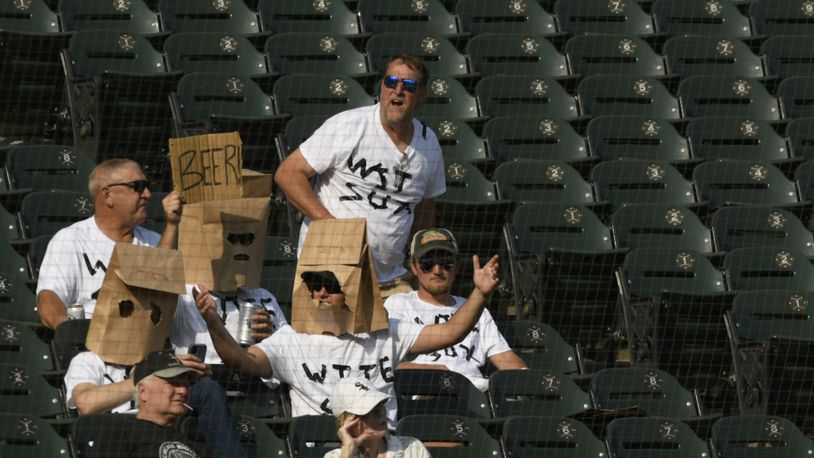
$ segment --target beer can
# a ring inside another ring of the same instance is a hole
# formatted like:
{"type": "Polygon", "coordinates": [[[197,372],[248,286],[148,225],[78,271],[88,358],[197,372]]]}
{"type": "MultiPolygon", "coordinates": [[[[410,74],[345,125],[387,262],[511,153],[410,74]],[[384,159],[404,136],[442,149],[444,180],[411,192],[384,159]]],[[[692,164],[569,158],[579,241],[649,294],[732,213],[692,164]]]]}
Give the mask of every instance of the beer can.
{"type": "Polygon", "coordinates": [[[71,304],[67,309],[68,319],[84,319],[85,315],[84,308],[82,304],[71,304]]]}
{"type": "Polygon", "coordinates": [[[250,346],[256,343],[252,335],[252,323],[253,325],[252,317],[263,307],[247,302],[242,302],[239,306],[239,322],[237,339],[239,344],[243,346],[250,346]]]}

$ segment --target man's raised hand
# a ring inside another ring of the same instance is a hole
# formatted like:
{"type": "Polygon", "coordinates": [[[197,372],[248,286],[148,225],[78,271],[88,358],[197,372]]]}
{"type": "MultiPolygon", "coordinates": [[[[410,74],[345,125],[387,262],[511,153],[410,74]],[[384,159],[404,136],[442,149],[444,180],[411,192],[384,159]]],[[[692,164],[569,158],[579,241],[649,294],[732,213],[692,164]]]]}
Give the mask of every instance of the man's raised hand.
{"type": "Polygon", "coordinates": [[[499,259],[498,255],[494,255],[490,260],[481,267],[478,255],[473,255],[473,280],[476,287],[483,295],[488,295],[499,285],[500,279],[498,274],[499,270],[499,259]]]}

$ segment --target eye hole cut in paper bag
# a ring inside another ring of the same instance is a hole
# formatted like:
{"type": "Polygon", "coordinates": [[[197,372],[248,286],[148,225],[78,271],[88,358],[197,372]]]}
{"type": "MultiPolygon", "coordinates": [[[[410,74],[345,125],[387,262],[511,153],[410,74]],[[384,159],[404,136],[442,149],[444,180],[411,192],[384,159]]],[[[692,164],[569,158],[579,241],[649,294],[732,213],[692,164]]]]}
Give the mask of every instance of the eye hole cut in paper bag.
{"type": "Polygon", "coordinates": [[[293,287],[292,306],[292,323],[295,330],[302,333],[317,334],[329,332],[337,336],[347,333],[369,333],[389,328],[388,320],[381,295],[371,253],[367,243],[366,220],[362,218],[311,221],[298,263],[293,287]],[[303,272],[326,272],[333,273],[345,296],[346,311],[342,312],[321,304],[319,299],[312,299],[310,291],[302,278],[303,272]]]}
{"type": "Polygon", "coordinates": [[[175,138],[169,139],[170,159],[174,186],[184,197],[188,205],[203,201],[230,199],[237,199],[243,196],[242,181],[242,142],[237,132],[230,132],[175,138]]]}
{"type": "Polygon", "coordinates": [[[178,251],[121,243],[116,243],[97,301],[86,340],[86,347],[96,353],[108,364],[132,365],[144,359],[150,352],[160,350],[169,334],[176,307],[178,295],[184,293],[184,276],[182,259],[178,251]]]}

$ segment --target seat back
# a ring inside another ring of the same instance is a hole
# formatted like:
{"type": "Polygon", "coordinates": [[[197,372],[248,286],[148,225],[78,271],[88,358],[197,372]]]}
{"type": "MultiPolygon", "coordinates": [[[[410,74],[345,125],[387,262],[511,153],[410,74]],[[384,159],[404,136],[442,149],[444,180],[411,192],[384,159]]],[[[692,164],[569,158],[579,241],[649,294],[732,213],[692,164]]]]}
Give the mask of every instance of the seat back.
{"type": "Polygon", "coordinates": [[[27,189],[43,191],[53,189],[58,189],[86,193],[87,189],[88,177],[96,164],[82,151],[71,147],[51,145],[14,146],[8,153],[6,166],[11,176],[11,189],[27,189]]]}
{"type": "Polygon", "coordinates": [[[0,417],[0,452],[4,456],[19,458],[66,457],[72,456],[70,447],[67,441],[56,432],[50,424],[35,415],[27,413],[15,413],[1,412],[0,417]]]}
{"type": "Polygon", "coordinates": [[[801,201],[795,184],[790,180],[775,166],[766,162],[725,160],[705,161],[694,169],[693,178],[698,190],[700,199],[708,200],[713,207],[737,204],[746,204],[784,206],[793,205],[801,201]]]}
{"type": "Polygon", "coordinates": [[[814,318],[806,310],[807,306],[814,298],[814,294],[809,291],[790,290],[755,290],[743,291],[734,298],[732,310],[732,318],[737,330],[738,339],[753,341],[767,341],[773,338],[780,337],[788,339],[806,340],[814,336],[814,318]]]}
{"type": "Polygon", "coordinates": [[[603,74],[638,76],[661,76],[667,74],[664,58],[655,52],[648,43],[634,35],[578,35],[569,39],[566,44],[565,49],[574,73],[586,75],[603,74]]]}
{"type": "Polygon", "coordinates": [[[756,206],[736,206],[719,208],[712,218],[712,226],[717,246],[719,251],[729,251],[739,248],[757,246],[794,249],[809,257],[814,257],[814,238],[796,215],[786,210],[756,206]]]}
{"type": "Polygon", "coordinates": [[[220,32],[187,32],[173,34],[165,41],[164,48],[169,68],[174,71],[180,71],[186,73],[202,72],[207,73],[227,73],[248,76],[263,76],[269,73],[265,55],[256,49],[248,39],[240,35],[220,32]]]}
{"type": "Polygon", "coordinates": [[[609,200],[616,206],[627,204],[650,204],[691,205],[696,202],[694,190],[691,182],[685,179],[678,170],[667,162],[659,161],[627,160],[604,161],[594,166],[591,172],[591,178],[597,189],[599,198],[609,200]]]}
{"type": "Polygon", "coordinates": [[[60,31],[59,21],[56,14],[49,7],[45,1],[41,0],[32,0],[27,2],[3,2],[0,6],[0,30],[19,32],[36,33],[56,33],[60,31]]]}
{"type": "Polygon", "coordinates": [[[394,58],[405,53],[421,58],[430,75],[441,75],[449,77],[463,76],[469,73],[469,67],[466,56],[457,49],[448,38],[441,34],[413,32],[395,33],[389,32],[380,32],[369,38],[365,46],[366,53],[371,64],[372,70],[384,73],[388,63],[394,58]]]}
{"type": "MultiPolygon", "coordinates": [[[[425,102],[417,108],[415,115],[420,119],[430,116],[453,118],[463,120],[474,120],[480,118],[481,114],[475,97],[470,94],[461,82],[449,76],[431,75],[427,87],[425,102]]],[[[377,83],[376,89],[378,95],[381,85],[377,83]]]]}
{"type": "Polygon", "coordinates": [[[692,76],[682,80],[678,89],[678,94],[682,101],[685,115],[692,117],[709,116],[736,116],[771,121],[781,119],[782,114],[778,100],[771,94],[761,82],[753,78],[725,76],[692,76]]]}
{"type": "Polygon", "coordinates": [[[59,14],[63,29],[67,31],[96,30],[113,30],[143,35],[156,34],[161,32],[158,15],[153,11],[141,0],[131,0],[127,2],[113,2],[105,0],[60,0],[59,5],[59,14]]]}
{"type": "Polygon", "coordinates": [[[57,190],[33,192],[25,196],[21,204],[21,216],[24,225],[23,229],[27,238],[35,238],[41,236],[54,234],[59,230],[74,223],[85,219],[93,215],[94,209],[93,203],[85,193],[57,190]]]}
{"type": "Polygon", "coordinates": [[[591,380],[591,387],[599,408],[612,409],[637,406],[644,410],[650,416],[665,416],[683,418],[697,417],[696,403],[691,392],[682,387],[676,379],[670,374],[662,370],[640,367],[602,369],[595,373],[591,380]]]}
{"type": "Polygon", "coordinates": [[[811,200],[814,196],[814,161],[807,161],[800,165],[795,172],[795,178],[799,186],[799,189],[804,199],[811,200]]]}
{"type": "Polygon", "coordinates": [[[710,452],[706,442],[699,438],[693,430],[683,422],[677,419],[662,417],[648,417],[644,418],[621,418],[611,421],[607,427],[608,443],[612,453],[619,458],[661,458],[684,457],[705,458],[710,456],[710,452]]]}
{"type": "Polygon", "coordinates": [[[197,0],[178,0],[168,1],[159,2],[159,10],[164,30],[171,31],[175,33],[184,32],[200,32],[219,31],[220,33],[249,34],[260,32],[260,24],[256,13],[249,8],[242,0],[204,2],[197,0]]]}
{"type": "Polygon", "coordinates": [[[455,3],[455,12],[460,20],[463,31],[476,35],[487,33],[536,33],[552,34],[557,32],[557,27],[555,19],[551,14],[544,10],[542,5],[536,2],[520,4],[515,4],[490,0],[461,0],[455,3]]]}
{"type": "Polygon", "coordinates": [[[784,35],[770,37],[761,45],[760,54],[765,56],[766,64],[769,74],[776,75],[782,79],[798,75],[811,75],[814,71],[814,55],[812,51],[814,44],[814,38],[803,36],[784,35]]]}
{"type": "Polygon", "coordinates": [[[814,35],[814,23],[811,19],[812,8],[808,5],[794,0],[757,0],[750,3],[749,8],[749,14],[753,21],[755,34],[766,35],[814,35]]]}
{"type": "Polygon", "coordinates": [[[666,32],[673,36],[692,35],[723,37],[748,37],[752,35],[750,19],[741,12],[734,2],[716,2],[710,3],[706,0],[690,0],[678,2],[669,0],[657,0],[653,5],[653,11],[657,26],[661,32],[666,32]]]}
{"type": "Polygon", "coordinates": [[[692,120],[687,127],[687,136],[692,146],[694,156],[707,159],[728,159],[774,161],[782,161],[790,158],[789,149],[785,139],[776,132],[767,121],[733,117],[703,117],[692,120]]]}
{"type": "Polygon", "coordinates": [[[724,257],[723,268],[727,273],[734,290],[773,289],[808,291],[814,289],[814,267],[809,260],[799,251],[791,249],[766,246],[733,249],[724,257]]]}
{"type": "Polygon", "coordinates": [[[571,204],[559,204],[539,203],[535,202],[523,204],[515,210],[512,221],[514,227],[517,247],[520,252],[541,254],[551,250],[557,250],[591,252],[608,251],[614,248],[610,231],[591,210],[583,206],[571,204]]]}
{"type": "Polygon", "coordinates": [[[663,83],[654,78],[641,76],[607,75],[591,75],[584,78],[578,86],[578,93],[582,110],[595,116],[610,115],[617,115],[640,116],[656,120],[673,120],[680,119],[682,115],[679,100],[670,93],[663,83]]]}
{"type": "MultiPolygon", "coordinates": [[[[786,127],[786,132],[791,152],[793,157],[799,157],[808,161],[814,157],[814,117],[802,117],[790,121],[786,127]]],[[[803,195],[808,195],[804,190],[803,195]]]]}
{"type": "Polygon", "coordinates": [[[289,429],[289,436],[292,455],[304,458],[321,458],[328,452],[341,446],[336,431],[335,417],[320,415],[307,415],[292,418],[289,429]]]}
{"type": "Polygon", "coordinates": [[[523,415],[536,415],[544,411],[546,415],[565,416],[572,416],[586,411],[592,407],[590,396],[581,390],[570,377],[554,371],[542,369],[530,369],[528,370],[509,370],[497,371],[490,376],[489,383],[489,392],[496,417],[509,417],[523,415]]]}
{"type": "Polygon", "coordinates": [[[697,214],[683,206],[663,205],[625,205],[618,208],[611,217],[611,223],[617,246],[634,248],[664,248],[693,250],[703,254],[713,253],[713,241],[711,232],[700,219],[697,214]]]}
{"type": "Polygon", "coordinates": [[[581,422],[572,418],[551,416],[526,416],[507,419],[502,431],[502,437],[508,456],[515,457],[540,458],[546,457],[569,458],[600,458],[608,456],[605,444],[595,436],[587,426],[581,422]]]}
{"type": "Polygon", "coordinates": [[[398,417],[402,418],[412,415],[434,413],[463,416],[471,418],[490,418],[491,414],[486,395],[478,390],[467,378],[456,372],[419,369],[409,370],[395,370],[394,375],[394,384],[398,406],[398,417]]]}
{"type": "MultiPolygon", "coordinates": [[[[50,385],[37,370],[27,365],[10,362],[0,363],[0,402],[3,406],[3,412],[23,414],[44,418],[51,418],[64,416],[63,403],[58,389],[50,385]]],[[[2,324],[4,333],[7,328],[2,324]]]]}
{"type": "Polygon", "coordinates": [[[273,102],[254,81],[249,78],[223,73],[191,73],[182,77],[178,84],[177,95],[184,121],[208,121],[213,116],[256,118],[261,119],[275,116],[273,102]]]}
{"type": "MultiPolygon", "coordinates": [[[[3,272],[0,275],[0,319],[5,320],[40,323],[40,318],[37,312],[37,303],[36,296],[26,284],[27,277],[16,273],[11,274],[3,272]]],[[[35,346],[37,341],[32,341],[35,346]]]]}
{"type": "Polygon", "coordinates": [[[728,38],[692,36],[682,36],[669,39],[664,46],[664,51],[671,71],[685,77],[696,75],[729,75],[743,77],[761,78],[766,75],[762,59],[757,55],[741,40],[728,38]]]}
{"type": "Polygon", "coordinates": [[[508,344],[517,355],[521,357],[530,369],[550,370],[560,372],[564,374],[575,374],[580,372],[580,365],[575,347],[567,343],[555,329],[548,325],[539,321],[523,320],[497,322],[498,328],[508,344]]]}
{"type": "Polygon", "coordinates": [[[699,294],[720,293],[726,291],[726,282],[723,276],[702,253],[685,249],[653,248],[638,248],[630,251],[627,255],[621,268],[625,275],[627,289],[631,296],[638,297],[657,297],[663,292],[680,292],[690,294],[699,294]]]}
{"type": "Polygon", "coordinates": [[[529,76],[520,76],[498,75],[483,78],[476,84],[475,93],[483,113],[489,116],[515,115],[519,113],[530,115],[567,119],[579,117],[579,110],[575,98],[566,92],[564,88],[553,79],[529,76]]]}
{"type": "Polygon", "coordinates": [[[578,2],[557,2],[554,9],[560,29],[575,35],[579,35],[588,33],[646,35],[654,33],[653,21],[650,15],[646,13],[638,3],[620,2],[607,2],[603,0],[585,0],[578,2]]]}
{"type": "Polygon", "coordinates": [[[586,134],[592,153],[606,161],[620,159],[632,159],[676,162],[689,160],[691,156],[688,140],[677,131],[674,125],[664,119],[658,119],[636,116],[612,116],[604,115],[593,118],[586,127],[586,134]]]}
{"type": "Polygon", "coordinates": [[[276,33],[295,32],[315,32],[353,36],[361,34],[361,29],[356,14],[350,10],[345,2],[304,2],[300,0],[259,0],[257,8],[264,30],[276,33]]]}
{"type": "Polygon", "coordinates": [[[460,416],[433,414],[413,415],[400,419],[396,431],[396,435],[414,437],[428,444],[428,450],[432,456],[437,458],[470,457],[480,457],[487,458],[501,456],[501,448],[499,442],[491,437],[482,426],[472,419],[460,416]],[[444,445],[456,444],[454,446],[433,446],[433,443],[448,443],[444,445]]]}
{"type": "Polygon", "coordinates": [[[571,125],[562,120],[536,116],[501,116],[490,119],[484,127],[483,136],[487,139],[491,153],[500,162],[516,159],[558,160],[563,161],[583,160],[589,158],[589,153],[585,139],[576,132],[571,125]]]}
{"type": "Polygon", "coordinates": [[[99,76],[106,72],[138,74],[149,74],[164,73],[167,69],[162,54],[156,50],[146,38],[138,34],[132,33],[125,33],[115,30],[88,30],[74,33],[70,40],[69,49],[73,70],[76,75],[83,76],[99,76]]]}
{"type": "Polygon", "coordinates": [[[786,78],[778,85],[777,94],[782,103],[785,116],[792,118],[809,117],[814,116],[814,77],[803,74],[786,78]]]}
{"type": "Polygon", "coordinates": [[[713,424],[711,434],[711,442],[718,455],[723,458],[746,457],[777,457],[790,458],[811,455],[814,451],[811,440],[805,437],[795,424],[784,418],[776,416],[745,415],[720,418],[713,424]]]}
{"type": "Polygon", "coordinates": [[[356,80],[337,75],[287,75],[282,77],[274,84],[273,97],[280,113],[285,113],[292,116],[309,115],[318,115],[329,116],[350,109],[373,104],[374,100],[356,80]]]}
{"type": "Polygon", "coordinates": [[[500,164],[495,171],[494,178],[497,184],[501,197],[509,199],[517,203],[526,202],[537,202],[578,204],[589,204],[595,202],[593,189],[590,183],[586,182],[572,166],[559,162],[515,159],[511,161],[500,164]]]}
{"type": "Polygon", "coordinates": [[[368,64],[365,55],[356,49],[346,37],[339,35],[330,35],[318,32],[303,33],[295,32],[273,34],[265,43],[265,52],[273,69],[284,74],[304,73],[323,74],[332,74],[349,76],[362,75],[369,72],[368,64]]]}
{"type": "Polygon", "coordinates": [[[454,35],[460,32],[454,15],[448,11],[440,0],[425,0],[418,2],[410,2],[402,1],[394,2],[390,0],[363,0],[357,8],[361,15],[361,21],[366,32],[378,33],[383,32],[426,32],[447,35],[454,35]]]}
{"type": "Polygon", "coordinates": [[[0,324],[0,340],[4,344],[0,348],[0,361],[4,364],[23,365],[35,372],[49,371],[54,369],[54,363],[49,346],[38,337],[31,328],[19,322],[2,320],[0,324]]]}
{"type": "Polygon", "coordinates": [[[442,116],[423,116],[419,118],[434,131],[441,147],[443,156],[446,163],[460,162],[483,161],[488,159],[487,149],[483,138],[476,133],[469,125],[459,119],[442,116]]]}
{"type": "MultiPolygon", "coordinates": [[[[532,34],[516,32],[510,33],[488,33],[476,36],[469,40],[466,47],[467,55],[473,70],[484,76],[503,75],[523,75],[547,77],[560,77],[570,74],[567,59],[539,32],[532,34]]],[[[494,1],[493,4],[506,7],[494,1]]]]}

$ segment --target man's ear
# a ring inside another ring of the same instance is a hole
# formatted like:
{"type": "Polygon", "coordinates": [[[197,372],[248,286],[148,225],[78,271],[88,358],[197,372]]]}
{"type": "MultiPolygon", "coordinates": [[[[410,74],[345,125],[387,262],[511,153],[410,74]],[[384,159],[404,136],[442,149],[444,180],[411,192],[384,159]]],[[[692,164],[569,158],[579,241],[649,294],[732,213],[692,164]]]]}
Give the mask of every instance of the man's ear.
{"type": "Polygon", "coordinates": [[[409,262],[410,269],[414,277],[418,277],[419,273],[419,271],[417,267],[415,259],[411,258],[409,262]]]}

